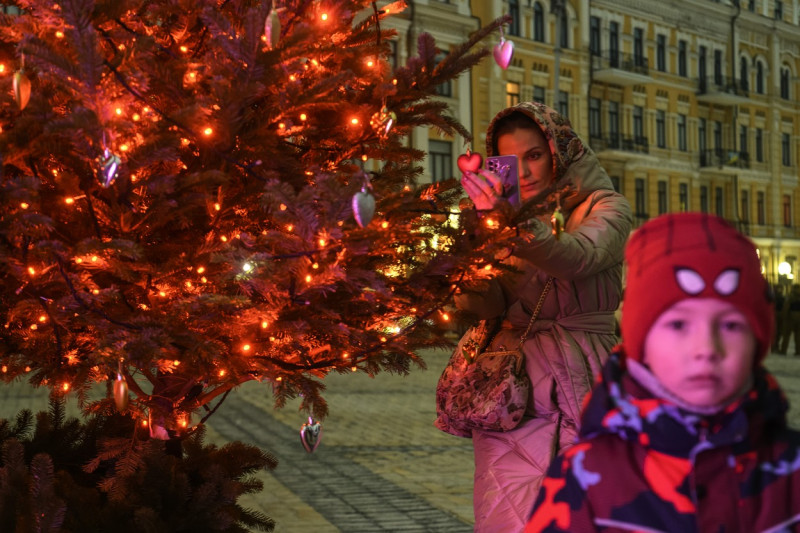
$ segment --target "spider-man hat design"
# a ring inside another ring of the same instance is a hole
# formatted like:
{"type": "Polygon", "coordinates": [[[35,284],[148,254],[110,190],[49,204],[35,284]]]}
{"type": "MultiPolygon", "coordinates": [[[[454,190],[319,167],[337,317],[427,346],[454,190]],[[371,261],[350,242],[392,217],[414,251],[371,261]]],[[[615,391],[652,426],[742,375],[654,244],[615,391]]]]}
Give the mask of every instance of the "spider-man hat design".
{"type": "Polygon", "coordinates": [[[761,273],[761,266],[754,244],[721,218],[703,213],[682,213],[664,215],[647,222],[632,235],[626,249],[627,279],[623,301],[621,325],[622,343],[626,356],[640,361],[647,332],[659,315],[676,302],[688,298],[714,298],[732,303],[744,314],[753,330],[758,343],[756,364],[763,360],[769,350],[774,324],[774,319],[769,286],[761,273]]]}

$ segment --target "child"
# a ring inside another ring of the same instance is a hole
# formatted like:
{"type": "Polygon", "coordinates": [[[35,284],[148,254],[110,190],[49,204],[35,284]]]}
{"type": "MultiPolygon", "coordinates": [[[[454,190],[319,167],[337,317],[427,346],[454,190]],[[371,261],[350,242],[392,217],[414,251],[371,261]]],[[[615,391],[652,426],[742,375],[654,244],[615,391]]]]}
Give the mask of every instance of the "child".
{"type": "Polygon", "coordinates": [[[761,365],[771,344],[774,318],[768,289],[754,245],[720,218],[698,213],[668,214],[647,223],[634,233],[626,250],[628,273],[622,311],[622,343],[609,360],[583,411],[579,442],[552,462],[527,527],[526,532],[587,531],[712,532],[800,531],[800,433],[786,428],[787,403],[775,381],[761,365]]]}

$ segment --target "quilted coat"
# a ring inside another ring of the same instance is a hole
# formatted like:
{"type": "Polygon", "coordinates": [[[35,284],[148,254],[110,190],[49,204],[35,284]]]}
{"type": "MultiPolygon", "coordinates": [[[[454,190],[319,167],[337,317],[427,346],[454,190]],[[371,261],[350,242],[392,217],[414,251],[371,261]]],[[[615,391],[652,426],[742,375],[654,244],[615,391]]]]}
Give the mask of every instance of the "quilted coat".
{"type": "Polygon", "coordinates": [[[487,154],[493,155],[493,127],[498,119],[515,111],[521,111],[535,120],[544,131],[554,157],[555,183],[542,202],[544,215],[529,222],[527,243],[516,248],[508,261],[515,266],[518,273],[488,282],[456,297],[456,304],[483,319],[503,317],[503,327],[492,342],[491,349],[517,346],[548,278],[553,276],[554,282],[523,348],[532,388],[526,416],[520,426],[508,432],[473,432],[475,467],[474,493],[475,531],[508,533],[523,530],[545,472],[551,459],[575,440],[583,398],[591,389],[609,352],[616,343],[614,314],[620,303],[623,252],[631,226],[631,209],[625,198],[613,190],[612,183],[591,149],[580,140],[564,117],[544,105],[526,102],[501,111],[491,123],[487,136],[487,154]],[[553,234],[549,218],[558,203],[565,218],[565,230],[558,239],[553,234]]]}
{"type": "Polygon", "coordinates": [[[552,463],[525,532],[614,532],[633,531],[690,533],[707,532],[723,533],[792,532],[800,531],[800,433],[786,428],[788,405],[775,380],[762,366],[756,369],[753,389],[718,414],[701,414],[668,398],[669,394],[647,381],[658,383],[642,364],[627,362],[635,372],[623,372],[616,354],[611,357],[603,373],[603,381],[594,390],[583,416],[580,442],[552,463]]]}

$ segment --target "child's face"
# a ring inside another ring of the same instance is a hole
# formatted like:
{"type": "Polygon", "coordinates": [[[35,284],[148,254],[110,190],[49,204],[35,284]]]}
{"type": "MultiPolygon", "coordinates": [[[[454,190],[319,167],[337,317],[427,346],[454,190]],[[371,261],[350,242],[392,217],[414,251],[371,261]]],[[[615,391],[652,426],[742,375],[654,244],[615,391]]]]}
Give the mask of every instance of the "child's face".
{"type": "Polygon", "coordinates": [[[651,371],[668,390],[689,404],[708,407],[726,402],[744,392],[743,388],[751,377],[757,345],[756,338],[745,316],[733,304],[712,298],[691,298],[679,301],[661,314],[652,325],[645,340],[643,361],[648,365],[651,371]]]}

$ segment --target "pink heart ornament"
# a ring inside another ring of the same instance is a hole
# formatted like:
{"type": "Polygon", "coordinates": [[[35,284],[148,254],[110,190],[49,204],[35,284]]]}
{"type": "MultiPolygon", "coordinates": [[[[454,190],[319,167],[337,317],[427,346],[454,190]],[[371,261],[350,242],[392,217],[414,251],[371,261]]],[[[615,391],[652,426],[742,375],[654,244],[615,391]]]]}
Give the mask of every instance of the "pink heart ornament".
{"type": "Polygon", "coordinates": [[[480,169],[483,163],[483,158],[481,154],[467,150],[467,154],[461,154],[457,159],[457,165],[462,173],[471,172],[475,173],[480,169]]]}
{"type": "Polygon", "coordinates": [[[308,417],[308,423],[303,424],[300,431],[301,442],[303,446],[308,453],[312,453],[316,449],[320,442],[322,429],[321,424],[312,417],[308,417]]]}
{"type": "Polygon", "coordinates": [[[502,69],[507,69],[511,61],[513,55],[514,47],[513,41],[501,38],[500,42],[493,47],[493,55],[496,62],[502,69]]]}

